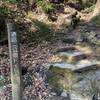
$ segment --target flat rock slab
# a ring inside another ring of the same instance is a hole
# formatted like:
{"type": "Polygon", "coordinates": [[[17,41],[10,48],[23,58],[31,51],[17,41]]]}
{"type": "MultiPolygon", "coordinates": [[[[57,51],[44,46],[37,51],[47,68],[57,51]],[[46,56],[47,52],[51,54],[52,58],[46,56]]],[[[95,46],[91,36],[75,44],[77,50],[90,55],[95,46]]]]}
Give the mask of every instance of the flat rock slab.
{"type": "Polygon", "coordinates": [[[71,100],[66,97],[54,96],[56,97],[51,97],[46,100],[71,100]]]}
{"type": "Polygon", "coordinates": [[[72,94],[69,96],[71,96],[71,100],[92,100],[92,98],[86,97],[81,95],[77,93],[78,94],[74,93],[70,93],[72,94]]]}
{"type": "MultiPolygon", "coordinates": [[[[91,92],[89,91],[90,89],[91,84],[92,85],[91,81],[95,83],[94,85],[96,85],[99,89],[100,84],[99,86],[100,82],[99,79],[100,81],[100,70],[95,70],[94,72],[92,69],[92,71],[81,73],[83,74],[79,74],[75,77],[79,77],[83,79],[82,80],[76,81],[73,85],[72,87],[74,91],[75,91],[79,93],[88,94],[86,92],[87,90],[89,94],[91,92]],[[98,80],[98,81],[97,82],[97,80],[98,80]]],[[[91,88],[92,88],[92,87],[91,86],[91,88]]],[[[89,98],[89,100],[90,100],[90,99],[89,98]]],[[[91,100],[92,100],[92,99],[91,98],[91,100]]]]}
{"type": "Polygon", "coordinates": [[[92,100],[92,98],[83,96],[77,93],[70,93],[70,98],[66,97],[56,96],[48,98],[47,100],[92,100]]]}
{"type": "Polygon", "coordinates": [[[85,54],[81,52],[75,51],[77,52],[59,52],[58,54],[59,56],[72,57],[78,57],[83,56],[81,57],[85,56],[85,54]]]}
{"type": "Polygon", "coordinates": [[[79,72],[80,72],[93,69],[100,68],[100,62],[95,60],[82,60],[78,62],[77,61],[76,67],[74,71],[79,72]]]}
{"type": "Polygon", "coordinates": [[[85,46],[85,47],[77,45],[76,47],[75,45],[75,49],[77,49],[77,50],[86,54],[91,54],[93,52],[90,47],[85,46]]]}
{"type": "Polygon", "coordinates": [[[75,64],[71,64],[63,62],[50,64],[44,65],[49,68],[51,67],[49,66],[58,67],[59,68],[72,70],[74,72],[80,72],[93,69],[100,68],[100,62],[99,61],[91,60],[93,61],[86,60],[82,60],[80,61],[75,64]]]}
{"type": "Polygon", "coordinates": [[[79,52],[70,52],[72,53],[68,52],[60,52],[59,55],[64,56],[68,56],[68,57],[72,56],[76,56],[83,55],[83,53],[79,52]]]}
{"type": "Polygon", "coordinates": [[[49,64],[46,66],[50,67],[51,66],[60,68],[65,69],[69,69],[74,70],[75,66],[73,64],[63,63],[52,63],[54,64],[49,64]]]}
{"type": "Polygon", "coordinates": [[[82,52],[86,54],[91,54],[92,52],[91,48],[90,48],[86,46],[82,47],[84,46],[77,45],[75,46],[70,46],[60,47],[56,49],[56,52],[64,52],[73,51],[77,51],[82,52]]]}
{"type": "Polygon", "coordinates": [[[83,59],[85,59],[87,55],[81,52],[76,51],[74,52],[60,52],[59,51],[58,56],[64,59],[69,61],[70,62],[77,61],[83,59]]]}

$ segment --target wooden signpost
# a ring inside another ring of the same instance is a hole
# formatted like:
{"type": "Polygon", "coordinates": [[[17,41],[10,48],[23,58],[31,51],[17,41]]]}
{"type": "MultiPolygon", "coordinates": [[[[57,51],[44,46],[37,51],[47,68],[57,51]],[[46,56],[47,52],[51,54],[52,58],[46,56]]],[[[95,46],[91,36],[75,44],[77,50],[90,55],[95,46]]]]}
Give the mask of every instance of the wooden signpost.
{"type": "Polygon", "coordinates": [[[21,83],[22,85],[21,73],[20,58],[19,46],[17,32],[16,32],[14,24],[10,22],[7,22],[7,27],[8,35],[9,49],[10,61],[11,71],[11,75],[12,89],[12,100],[22,100],[22,86],[21,83]]]}

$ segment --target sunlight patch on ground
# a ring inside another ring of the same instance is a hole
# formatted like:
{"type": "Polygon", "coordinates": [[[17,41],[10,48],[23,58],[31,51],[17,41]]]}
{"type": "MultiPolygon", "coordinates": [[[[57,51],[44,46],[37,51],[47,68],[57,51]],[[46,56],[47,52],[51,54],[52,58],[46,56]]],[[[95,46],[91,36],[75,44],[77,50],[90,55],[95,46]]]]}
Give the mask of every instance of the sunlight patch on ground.
{"type": "Polygon", "coordinates": [[[84,52],[86,54],[91,54],[93,52],[91,48],[88,46],[82,47],[84,46],[76,46],[76,50],[77,49],[80,51],[84,52]]]}

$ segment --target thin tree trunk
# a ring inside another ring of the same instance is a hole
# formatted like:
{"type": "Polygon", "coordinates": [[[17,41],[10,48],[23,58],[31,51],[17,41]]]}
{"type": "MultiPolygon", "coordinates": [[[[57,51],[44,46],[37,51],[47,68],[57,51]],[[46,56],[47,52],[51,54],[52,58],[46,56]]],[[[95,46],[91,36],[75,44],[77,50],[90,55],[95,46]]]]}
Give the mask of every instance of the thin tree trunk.
{"type": "Polygon", "coordinates": [[[7,24],[8,35],[9,49],[10,61],[11,71],[11,75],[12,89],[12,100],[22,100],[22,86],[21,71],[20,61],[19,50],[19,46],[17,38],[17,33],[16,33],[14,24],[13,24],[9,22],[7,24]]]}
{"type": "Polygon", "coordinates": [[[93,17],[100,15],[100,0],[97,0],[97,2],[95,6],[94,12],[93,13],[93,17]]]}

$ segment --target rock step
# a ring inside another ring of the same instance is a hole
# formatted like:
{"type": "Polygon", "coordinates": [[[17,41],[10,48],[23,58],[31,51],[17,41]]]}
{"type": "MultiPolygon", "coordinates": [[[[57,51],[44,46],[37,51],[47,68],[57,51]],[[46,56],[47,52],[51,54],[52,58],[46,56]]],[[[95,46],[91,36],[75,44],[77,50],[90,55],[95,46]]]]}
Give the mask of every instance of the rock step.
{"type": "Polygon", "coordinates": [[[87,54],[82,53],[82,52],[75,51],[73,52],[60,52],[56,55],[59,55],[57,56],[63,59],[65,61],[69,62],[70,63],[75,62],[79,60],[81,60],[87,58],[87,54]]]}
{"type": "Polygon", "coordinates": [[[56,49],[56,53],[59,52],[65,52],[66,50],[66,52],[70,50],[71,50],[71,51],[76,49],[75,46],[67,46],[65,47],[60,47],[56,49]]]}
{"type": "Polygon", "coordinates": [[[86,97],[75,93],[71,93],[70,97],[71,95],[71,100],[92,100],[92,98],[86,97]]]}
{"type": "Polygon", "coordinates": [[[70,44],[75,44],[76,42],[75,38],[73,37],[65,37],[67,38],[62,38],[62,42],[70,44]]]}
{"type": "Polygon", "coordinates": [[[56,67],[64,69],[68,69],[74,72],[81,72],[89,70],[94,69],[100,68],[100,62],[99,61],[91,60],[92,61],[88,60],[82,60],[80,61],[79,61],[75,64],[71,64],[64,62],[55,63],[51,64],[46,64],[45,66],[48,68],[50,68],[50,66],[56,67]]]}
{"type": "Polygon", "coordinates": [[[83,46],[85,47],[78,45],[74,45],[76,46],[69,46],[61,47],[57,48],[55,52],[57,53],[61,52],[65,52],[74,51],[72,52],[77,51],[82,52],[86,54],[91,54],[92,52],[91,48],[90,48],[86,46],[83,46]]]}
{"type": "Polygon", "coordinates": [[[97,69],[100,68],[100,62],[95,60],[90,60],[92,61],[88,60],[83,60],[79,61],[76,65],[76,67],[74,71],[75,72],[81,72],[93,69],[97,69]]]}
{"type": "Polygon", "coordinates": [[[48,98],[47,100],[92,100],[92,97],[87,97],[83,96],[80,94],[72,92],[72,93],[69,94],[69,97],[66,92],[66,97],[64,96],[65,97],[61,96],[53,96],[48,98]]]}
{"type": "Polygon", "coordinates": [[[87,46],[82,47],[84,46],[82,46],[77,45],[76,44],[75,49],[86,54],[91,54],[92,52],[91,48],[87,46]]]}
{"type": "Polygon", "coordinates": [[[50,97],[46,100],[71,100],[66,97],[54,96],[55,97],[50,97]]]}
{"type": "Polygon", "coordinates": [[[71,46],[61,47],[57,49],[56,48],[55,55],[61,58],[61,60],[62,60],[69,63],[73,63],[80,60],[88,58],[86,57],[89,56],[92,52],[91,48],[90,48],[86,46],[82,47],[84,46],[77,45],[75,46],[71,46]]]}

